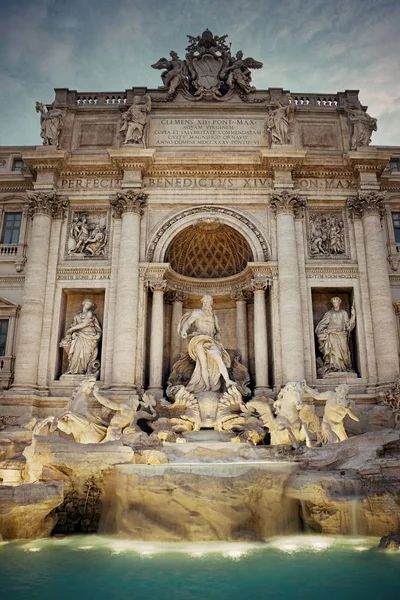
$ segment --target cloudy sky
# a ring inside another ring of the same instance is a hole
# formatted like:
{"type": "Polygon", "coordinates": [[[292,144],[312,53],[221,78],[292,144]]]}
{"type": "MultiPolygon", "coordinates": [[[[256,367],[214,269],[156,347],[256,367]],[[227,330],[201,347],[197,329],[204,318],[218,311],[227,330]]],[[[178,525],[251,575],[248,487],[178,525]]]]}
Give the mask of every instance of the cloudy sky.
{"type": "Polygon", "coordinates": [[[36,100],[52,103],[54,87],[67,87],[81,91],[122,91],[135,85],[154,88],[160,85],[159,73],[149,66],[174,48],[182,56],[187,43],[186,34],[198,35],[207,27],[217,34],[228,34],[234,52],[242,48],[244,54],[264,63],[264,69],[254,73],[253,80],[257,88],[280,87],[296,92],[331,93],[348,89],[359,89],[361,102],[369,106],[368,113],[378,119],[378,132],[373,135],[373,144],[400,146],[400,0],[128,0],[0,0],[0,145],[40,144],[39,119],[34,106],[36,100]]]}

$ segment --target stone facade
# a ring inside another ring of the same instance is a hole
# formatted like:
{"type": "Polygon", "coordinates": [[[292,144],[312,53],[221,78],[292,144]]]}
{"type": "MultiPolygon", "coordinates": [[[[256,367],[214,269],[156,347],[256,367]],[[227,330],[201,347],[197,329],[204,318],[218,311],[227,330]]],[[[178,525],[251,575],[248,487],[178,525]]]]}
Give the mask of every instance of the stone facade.
{"type": "MultiPolygon", "coordinates": [[[[249,83],[249,68],[259,68],[257,61],[246,64],[239,52],[225,74],[218,73],[218,85],[209,86],[200,69],[187,81],[171,53],[176,73],[158,91],[137,86],[124,92],[84,93],[57,88],[54,105],[40,111],[47,128],[56,109],[58,129],[45,135],[43,147],[0,147],[0,320],[9,322],[0,363],[1,413],[8,416],[31,410],[44,417],[50,406],[63,406],[77,384],[76,377],[65,375],[68,363],[59,344],[84,299],[94,302],[103,337],[98,341],[98,384],[111,397],[122,397],[133,390],[163,396],[173,364],[187,348],[176,332],[181,315],[198,306],[201,295],[212,294],[225,349],[239,349],[243,364],[248,366],[254,395],[272,395],[289,381],[303,379],[321,391],[348,382],[352,398],[362,404],[375,404],[379,392],[398,376],[400,277],[398,271],[400,244],[396,240],[392,214],[400,211],[400,147],[375,147],[368,142],[374,121],[360,103],[357,92],[349,91],[332,94],[299,94],[276,88],[256,91],[249,83]],[[322,376],[318,366],[322,358],[314,328],[337,296],[348,314],[355,306],[355,327],[347,334],[352,372],[330,372],[322,376]],[[141,115],[139,133],[130,140],[125,132],[137,113],[141,115]]],[[[192,66],[201,62],[203,38],[199,38],[191,51],[192,66]]]]}

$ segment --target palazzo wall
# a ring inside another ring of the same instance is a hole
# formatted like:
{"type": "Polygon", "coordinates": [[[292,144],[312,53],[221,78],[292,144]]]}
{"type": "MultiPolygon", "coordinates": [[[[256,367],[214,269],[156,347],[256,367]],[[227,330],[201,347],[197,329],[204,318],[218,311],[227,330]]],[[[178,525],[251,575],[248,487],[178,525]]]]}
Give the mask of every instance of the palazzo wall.
{"type": "Polygon", "coordinates": [[[122,94],[83,94],[65,89],[56,90],[56,104],[63,116],[58,146],[0,147],[0,361],[1,411],[5,414],[28,407],[44,415],[50,406],[62,406],[80,378],[68,373],[68,356],[60,345],[86,298],[102,332],[96,361],[99,384],[110,396],[121,397],[134,390],[147,390],[162,397],[172,367],[186,347],[176,332],[182,314],[199,306],[202,294],[212,294],[224,346],[240,352],[242,362],[249,370],[253,394],[273,396],[286,382],[305,378],[311,386],[326,390],[346,381],[358,402],[375,403],[378,393],[397,378],[399,367],[400,244],[398,220],[400,213],[400,147],[378,147],[363,143],[354,149],[349,107],[359,102],[356,91],[327,95],[292,94],[289,138],[282,143],[270,142],[266,102],[278,99],[285,105],[287,91],[275,89],[251,93],[251,102],[233,94],[225,103],[203,99],[193,102],[182,91],[167,99],[162,91],[134,88],[122,94]],[[354,307],[355,322],[347,337],[351,364],[347,371],[327,371],[315,329],[330,308],[330,298],[337,296],[349,317],[354,307]],[[134,97],[152,97],[139,143],[124,143],[120,118],[134,103],[134,97]]]}

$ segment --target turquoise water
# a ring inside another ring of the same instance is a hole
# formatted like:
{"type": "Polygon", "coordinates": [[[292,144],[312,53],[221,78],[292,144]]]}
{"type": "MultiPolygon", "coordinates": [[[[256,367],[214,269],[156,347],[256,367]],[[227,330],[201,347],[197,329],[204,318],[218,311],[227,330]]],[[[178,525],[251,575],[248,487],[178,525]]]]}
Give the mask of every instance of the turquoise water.
{"type": "Polygon", "coordinates": [[[0,599],[5,600],[58,600],[92,598],[96,600],[238,600],[266,598],[270,600],[344,600],[357,598],[368,600],[399,597],[400,581],[400,553],[373,552],[369,549],[378,541],[365,538],[332,538],[320,536],[281,538],[264,545],[246,544],[212,544],[164,545],[133,542],[96,536],[84,536],[28,542],[0,543],[0,599]]]}

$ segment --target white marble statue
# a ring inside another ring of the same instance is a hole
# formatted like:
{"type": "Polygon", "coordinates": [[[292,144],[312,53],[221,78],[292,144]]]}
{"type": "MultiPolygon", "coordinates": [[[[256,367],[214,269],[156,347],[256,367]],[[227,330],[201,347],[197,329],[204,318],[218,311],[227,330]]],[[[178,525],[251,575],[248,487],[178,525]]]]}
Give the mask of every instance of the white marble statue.
{"type": "Polygon", "coordinates": [[[269,143],[279,145],[290,144],[290,126],[294,113],[294,103],[289,94],[288,95],[288,105],[282,105],[279,100],[271,104],[268,108],[268,113],[266,123],[266,130],[269,137],[269,143]]]}
{"type": "Polygon", "coordinates": [[[343,422],[346,416],[355,421],[359,421],[358,417],[351,411],[352,404],[348,396],[350,387],[346,384],[339,384],[334,391],[328,391],[319,393],[311,389],[313,398],[326,401],[322,423],[322,434],[324,443],[338,443],[348,438],[343,422]]]}
{"type": "Polygon", "coordinates": [[[271,445],[289,444],[296,448],[298,447],[298,442],[306,441],[307,447],[311,447],[322,442],[322,437],[320,423],[313,407],[304,403],[304,396],[306,393],[312,396],[318,393],[307,385],[305,380],[288,382],[280,391],[276,400],[272,405],[276,415],[274,418],[268,399],[259,399],[251,400],[246,406],[255,410],[260,416],[264,424],[269,430],[271,437],[271,445]]]}
{"type": "Polygon", "coordinates": [[[319,348],[323,358],[323,364],[319,371],[319,375],[324,376],[324,374],[332,372],[353,372],[349,344],[349,336],[355,325],[355,321],[356,317],[354,305],[352,305],[350,319],[346,310],[340,308],[342,300],[338,297],[331,298],[332,308],[326,312],[318,324],[315,330],[319,344],[319,348]]]}
{"type": "Polygon", "coordinates": [[[371,143],[372,132],[377,130],[377,119],[370,116],[370,115],[359,107],[354,106],[347,109],[347,113],[351,130],[350,149],[355,151],[358,147],[367,146],[371,143]]]}
{"type": "Polygon", "coordinates": [[[45,104],[36,101],[36,111],[40,112],[41,136],[43,140],[43,145],[49,145],[58,147],[59,143],[59,138],[63,123],[62,119],[63,115],[62,111],[53,106],[50,110],[46,110],[45,104]]]}
{"type": "Polygon", "coordinates": [[[90,410],[88,404],[89,399],[93,392],[96,381],[95,376],[87,376],[74,391],[65,410],[57,417],[50,416],[39,422],[34,429],[34,435],[40,435],[45,428],[49,426],[51,432],[59,430],[66,434],[70,435],[76,442],[85,444],[92,443],[98,443],[104,440],[107,432],[107,423],[100,418],[94,415],[90,410]]]}
{"type": "Polygon", "coordinates": [[[220,341],[220,330],[217,318],[213,311],[213,296],[205,295],[202,299],[202,309],[196,309],[182,317],[178,327],[178,331],[183,339],[188,338],[188,354],[196,363],[194,371],[189,382],[185,387],[189,391],[194,393],[205,391],[219,391],[221,387],[221,376],[225,381],[226,389],[237,384],[229,378],[228,369],[231,365],[231,358],[220,341]]]}
{"type": "Polygon", "coordinates": [[[141,431],[136,427],[132,427],[140,402],[139,396],[136,393],[130,396],[121,402],[109,399],[101,394],[97,385],[93,386],[93,393],[98,402],[102,405],[115,413],[110,420],[105,438],[102,440],[103,442],[119,440],[122,436],[124,431],[131,428],[131,432],[141,431]]]}
{"type": "Polygon", "coordinates": [[[100,367],[97,360],[98,350],[98,345],[102,334],[102,330],[97,318],[94,313],[94,305],[93,301],[89,299],[85,299],[82,304],[82,311],[75,315],[73,321],[66,332],[66,336],[61,340],[60,345],[66,352],[68,356],[68,365],[67,374],[82,374],[93,373],[100,367]]]}
{"type": "Polygon", "coordinates": [[[124,135],[124,144],[138,144],[143,143],[145,146],[145,138],[144,134],[149,112],[151,109],[151,99],[147,93],[145,97],[146,101],[143,105],[140,95],[133,98],[133,102],[129,109],[122,115],[122,124],[119,131],[124,135]]]}

